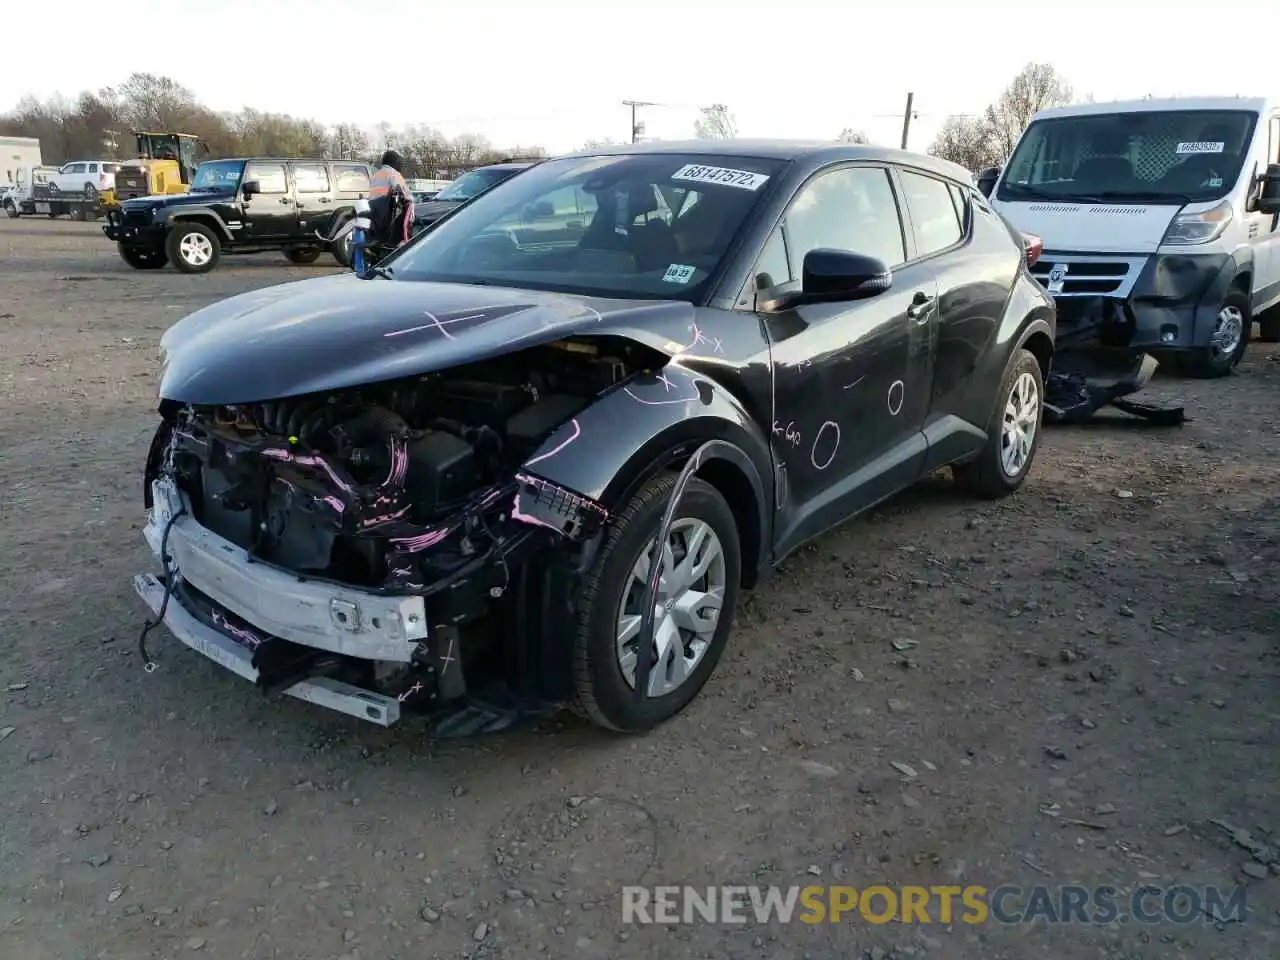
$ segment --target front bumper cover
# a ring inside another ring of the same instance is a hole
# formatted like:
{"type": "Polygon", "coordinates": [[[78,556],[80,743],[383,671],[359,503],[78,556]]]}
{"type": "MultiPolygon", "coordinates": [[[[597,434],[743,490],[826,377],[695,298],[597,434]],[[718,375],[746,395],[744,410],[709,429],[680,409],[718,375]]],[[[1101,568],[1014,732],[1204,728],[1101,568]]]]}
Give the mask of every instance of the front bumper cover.
{"type": "MultiPolygon", "coordinates": [[[[428,636],[425,606],[421,596],[386,596],[319,581],[307,581],[249,557],[246,551],[200,525],[191,514],[189,502],[170,480],[161,479],[152,483],[153,506],[143,533],[154,555],[163,563],[162,545],[170,557],[167,575],[192,586],[217,606],[271,637],[338,656],[395,664],[409,664],[428,636]]],[[[182,643],[256,684],[260,679],[252,648],[234,639],[233,634],[214,628],[184,606],[175,589],[171,591],[163,622],[182,643]]],[[[304,679],[283,690],[290,695],[383,725],[394,723],[400,715],[399,700],[324,676],[304,679]]],[[[165,583],[150,573],[134,577],[134,588],[153,613],[159,614],[166,590],[165,583]]]]}

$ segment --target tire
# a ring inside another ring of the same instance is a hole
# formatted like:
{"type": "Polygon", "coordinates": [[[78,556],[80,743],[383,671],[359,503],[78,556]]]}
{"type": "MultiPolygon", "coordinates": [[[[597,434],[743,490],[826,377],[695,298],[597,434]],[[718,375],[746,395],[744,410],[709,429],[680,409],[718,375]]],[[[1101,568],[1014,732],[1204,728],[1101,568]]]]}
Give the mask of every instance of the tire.
{"type": "Polygon", "coordinates": [[[218,236],[208,227],[195,221],[179,221],[170,227],[164,248],[168,258],[180,272],[191,274],[202,274],[214,270],[220,258],[221,246],[218,236]]]}
{"type": "Polygon", "coordinates": [[[131,247],[118,243],[118,250],[122,259],[134,269],[147,270],[161,269],[167,264],[168,258],[165,252],[161,250],[149,250],[145,248],[131,247]]]}
{"type": "Polygon", "coordinates": [[[1259,342],[1272,343],[1280,342],[1280,305],[1276,305],[1260,313],[1256,318],[1259,326],[1259,342]]]}
{"type": "MultiPolygon", "coordinates": [[[[723,600],[708,641],[704,633],[702,652],[685,679],[663,695],[648,697],[639,706],[633,698],[633,688],[623,672],[618,649],[619,609],[625,598],[633,613],[639,587],[632,584],[634,567],[652,543],[676,480],[671,474],[651,478],[610,523],[600,555],[584,581],[575,628],[573,653],[574,709],[599,726],[618,732],[640,732],[649,730],[679,713],[702,689],[721,656],[731,629],[741,575],[740,540],[733,512],[718,489],[695,477],[687,486],[672,531],[687,523],[704,524],[719,541],[723,563],[714,563],[707,576],[716,579],[723,575],[723,600]]],[[[667,675],[667,663],[653,664],[651,678],[667,675]]],[[[674,626],[679,620],[672,615],[667,623],[674,626]]],[[[661,624],[655,624],[655,637],[661,624]]]]}
{"type": "Polygon", "coordinates": [[[960,488],[973,495],[985,499],[996,499],[1009,495],[1021,487],[1030,471],[1042,432],[1045,389],[1043,375],[1038,361],[1028,350],[1019,349],[1014,354],[1001,382],[994,408],[986,428],[988,440],[978,457],[967,463],[953,466],[953,473],[960,488]],[[1006,421],[1010,421],[1010,440],[1019,435],[1024,437],[1029,427],[1031,436],[1021,458],[1007,463],[1005,456],[1006,421]],[[1031,410],[1024,409],[1029,402],[1031,410]]]}
{"type": "Polygon", "coordinates": [[[69,215],[72,220],[76,222],[85,222],[88,218],[86,206],[80,203],[75,203],[70,206],[70,211],[69,215]]]}
{"type": "Polygon", "coordinates": [[[332,245],[331,252],[336,262],[341,266],[348,269],[352,267],[353,257],[351,243],[351,236],[348,232],[342,239],[332,245]]]}
{"type": "Polygon", "coordinates": [[[5,213],[10,218],[17,218],[21,215],[14,201],[10,201],[5,204],[5,213]]]}
{"type": "Polygon", "coordinates": [[[1214,346],[1203,348],[1179,358],[1178,366],[1185,375],[1200,379],[1212,379],[1228,376],[1239,363],[1246,351],[1252,330],[1251,304],[1249,295],[1237,288],[1229,292],[1220,308],[1213,336],[1217,337],[1220,325],[1227,321],[1228,311],[1234,311],[1238,337],[1235,348],[1228,351],[1214,346]]]}
{"type": "Polygon", "coordinates": [[[318,248],[309,247],[307,248],[289,248],[284,251],[285,257],[292,263],[298,265],[305,265],[314,263],[319,257],[321,252],[318,248]]]}

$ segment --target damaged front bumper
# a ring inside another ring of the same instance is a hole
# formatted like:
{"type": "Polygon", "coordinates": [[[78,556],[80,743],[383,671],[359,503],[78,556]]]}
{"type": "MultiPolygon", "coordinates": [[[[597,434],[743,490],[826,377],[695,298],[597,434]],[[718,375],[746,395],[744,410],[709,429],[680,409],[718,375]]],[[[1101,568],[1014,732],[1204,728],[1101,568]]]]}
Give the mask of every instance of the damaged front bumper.
{"type": "MultiPolygon", "coordinates": [[[[309,581],[252,559],[245,550],[204,528],[193,517],[185,497],[169,479],[153,481],[153,506],[143,535],[163,568],[168,553],[166,580],[145,572],[133,578],[136,591],[155,615],[164,610],[164,624],[182,643],[253,683],[386,727],[398,721],[406,694],[390,696],[323,673],[364,661],[371,675],[404,669],[427,654],[428,627],[423,597],[387,596],[320,581],[309,581]]],[[[434,675],[436,667],[427,659],[420,669],[434,675]]],[[[408,687],[411,694],[424,692],[420,682],[408,687]]]]}

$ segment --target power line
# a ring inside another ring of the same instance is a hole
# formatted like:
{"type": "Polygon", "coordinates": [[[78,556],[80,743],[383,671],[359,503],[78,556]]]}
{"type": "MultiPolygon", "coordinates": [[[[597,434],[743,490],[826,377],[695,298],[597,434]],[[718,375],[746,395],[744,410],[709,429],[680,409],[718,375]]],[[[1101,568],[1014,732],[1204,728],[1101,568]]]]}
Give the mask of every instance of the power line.
{"type": "Polygon", "coordinates": [[[622,100],[623,106],[629,106],[631,113],[631,142],[634,143],[638,142],[642,127],[637,121],[637,109],[640,107],[659,106],[655,102],[632,100],[622,100]]]}

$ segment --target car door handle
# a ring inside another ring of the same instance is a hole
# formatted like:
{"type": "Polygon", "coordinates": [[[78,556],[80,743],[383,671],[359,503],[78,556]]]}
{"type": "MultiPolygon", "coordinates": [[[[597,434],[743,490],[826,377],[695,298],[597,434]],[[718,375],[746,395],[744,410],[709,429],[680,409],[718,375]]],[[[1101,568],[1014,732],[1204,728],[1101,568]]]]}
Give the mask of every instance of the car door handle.
{"type": "Polygon", "coordinates": [[[327,197],[318,197],[318,202],[322,204],[327,204],[332,202],[331,198],[327,197]]]}
{"type": "Polygon", "coordinates": [[[288,198],[281,198],[278,203],[285,205],[289,205],[295,202],[288,198]]]}
{"type": "Polygon", "coordinates": [[[929,309],[935,301],[936,298],[928,296],[922,292],[917,292],[906,312],[908,317],[913,320],[920,321],[927,320],[929,313],[929,309]]]}

